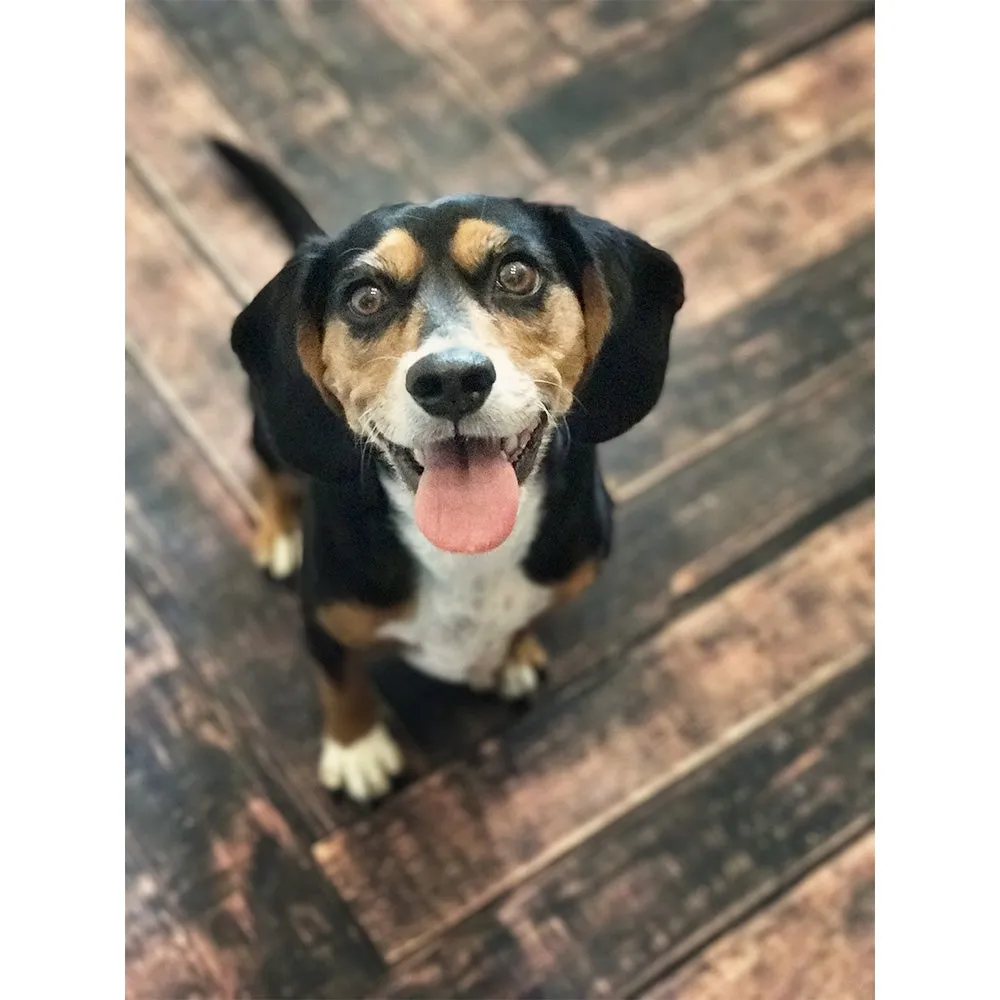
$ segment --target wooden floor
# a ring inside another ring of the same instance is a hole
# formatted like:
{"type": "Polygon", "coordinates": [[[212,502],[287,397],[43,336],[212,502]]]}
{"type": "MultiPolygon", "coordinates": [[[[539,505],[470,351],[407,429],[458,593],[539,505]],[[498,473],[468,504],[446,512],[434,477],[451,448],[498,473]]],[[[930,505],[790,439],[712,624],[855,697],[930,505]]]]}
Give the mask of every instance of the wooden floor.
{"type": "Polygon", "coordinates": [[[872,996],[873,954],[874,33],[871,6],[843,0],[748,2],[389,2],[159,0],[127,4],[127,136],[126,959],[129,997],[647,997],[659,1000],[852,1000],[872,996]],[[273,159],[331,228],[380,203],[473,189],[573,201],[668,248],[684,269],[688,288],[662,402],[639,427],[601,453],[618,505],[617,550],[599,585],[543,629],[554,658],[549,689],[524,713],[440,687],[390,662],[378,677],[415,768],[411,782],[372,812],[331,800],[315,781],[319,719],[293,595],[262,580],[249,559],[248,416],[227,330],[237,310],[283,263],[284,244],[206,153],[203,134],[226,134],[273,159]]]}

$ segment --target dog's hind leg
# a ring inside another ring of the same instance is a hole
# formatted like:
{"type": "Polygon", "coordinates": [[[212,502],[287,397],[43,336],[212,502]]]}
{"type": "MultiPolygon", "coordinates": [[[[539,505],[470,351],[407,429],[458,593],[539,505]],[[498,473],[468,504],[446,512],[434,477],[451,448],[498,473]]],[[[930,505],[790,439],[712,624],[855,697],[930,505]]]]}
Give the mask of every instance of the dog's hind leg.
{"type": "Polygon", "coordinates": [[[252,545],[254,562],[276,580],[283,580],[292,576],[301,564],[302,554],[301,508],[302,492],[300,480],[283,467],[266,438],[259,423],[259,419],[255,414],[251,441],[258,465],[253,485],[259,509],[252,545]]]}

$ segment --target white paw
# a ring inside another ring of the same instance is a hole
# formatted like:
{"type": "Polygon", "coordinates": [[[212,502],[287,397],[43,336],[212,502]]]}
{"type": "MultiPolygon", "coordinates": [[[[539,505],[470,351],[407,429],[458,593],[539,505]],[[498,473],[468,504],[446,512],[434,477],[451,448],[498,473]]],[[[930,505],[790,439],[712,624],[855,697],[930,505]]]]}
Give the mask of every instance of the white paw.
{"type": "Polygon", "coordinates": [[[511,663],[503,667],[499,674],[497,682],[497,690],[501,698],[511,701],[521,700],[533,694],[539,687],[539,672],[534,666],[524,663],[511,663]]]}
{"type": "Polygon", "coordinates": [[[342,790],[355,801],[364,802],[385,795],[390,789],[393,777],[401,772],[404,763],[402,752],[383,724],[377,724],[370,732],[360,739],[346,746],[324,736],[319,763],[319,782],[329,790],[342,790]]]}
{"type": "Polygon", "coordinates": [[[261,548],[254,557],[257,565],[268,570],[272,577],[279,580],[288,578],[299,568],[302,558],[302,531],[297,529],[290,533],[276,534],[270,544],[261,548]]]}

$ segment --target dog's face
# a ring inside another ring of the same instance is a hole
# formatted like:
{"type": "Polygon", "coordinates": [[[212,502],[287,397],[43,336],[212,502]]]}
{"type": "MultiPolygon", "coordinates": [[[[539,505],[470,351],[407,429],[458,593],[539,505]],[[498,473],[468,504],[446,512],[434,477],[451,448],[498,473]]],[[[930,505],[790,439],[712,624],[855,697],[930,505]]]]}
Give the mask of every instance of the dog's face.
{"type": "MultiPolygon", "coordinates": [[[[418,522],[433,541],[461,552],[491,549],[512,527],[518,489],[535,470],[555,422],[568,417],[571,431],[593,442],[615,436],[644,416],[659,394],[665,371],[671,322],[684,297],[681,276],[671,258],[631,235],[567,209],[471,195],[428,204],[391,206],[368,214],[337,237],[307,244],[235,323],[233,343],[254,382],[279,454],[299,451],[287,445],[295,378],[290,365],[309,378],[310,389],[298,379],[299,392],[313,392],[357,437],[379,449],[396,475],[417,495],[418,522]]],[[[295,431],[322,435],[320,425],[295,431]]]]}

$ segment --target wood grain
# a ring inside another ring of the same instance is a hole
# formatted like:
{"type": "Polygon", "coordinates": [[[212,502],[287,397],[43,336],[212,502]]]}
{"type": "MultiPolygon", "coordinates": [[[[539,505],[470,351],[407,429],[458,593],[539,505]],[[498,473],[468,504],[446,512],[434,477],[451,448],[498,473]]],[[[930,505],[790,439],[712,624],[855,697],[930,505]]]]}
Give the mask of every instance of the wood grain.
{"type": "Polygon", "coordinates": [[[126,340],[148,377],[153,380],[219,473],[248,509],[252,506],[247,485],[253,469],[249,441],[249,410],[243,373],[229,343],[230,328],[240,305],[206,261],[195,252],[131,171],[126,171],[126,340]]]}
{"type": "Polygon", "coordinates": [[[867,659],[798,698],[781,713],[671,787],[636,805],[616,822],[446,934],[424,952],[396,968],[378,996],[429,997],[435,996],[612,997],[632,995],[664,968],[676,964],[799,877],[872,822],[874,806],[874,663],[867,659]]]}
{"type": "Polygon", "coordinates": [[[787,1000],[860,1000],[874,996],[874,899],[875,855],[874,834],[870,832],[802,881],[785,896],[712,945],[675,974],[664,979],[645,994],[645,1000],[787,1000]]]}
{"type": "Polygon", "coordinates": [[[591,213],[629,229],[646,233],[652,226],[661,237],[688,229],[749,189],[771,183],[810,160],[819,159],[849,131],[874,115],[874,26],[865,21],[767,72],[719,94],[696,116],[669,132],[656,119],[570,170],[565,170],[534,192],[537,199],[580,203],[591,213]]]}
{"type": "Polygon", "coordinates": [[[460,763],[451,764],[384,805],[377,818],[338,832],[315,847],[316,857],[384,955],[394,960],[423,943],[571,847],[621,811],[665,787],[674,768],[748,718],[786,696],[826,666],[861,656],[872,642],[872,509],[867,503],[815,533],[788,554],[573,687],[558,693],[460,763]]]}
{"type": "Polygon", "coordinates": [[[597,586],[549,620],[543,634],[552,651],[551,671],[554,678],[577,677],[598,661],[625,649],[635,638],[687,607],[702,589],[800,520],[806,521],[830,499],[870,481],[874,474],[874,374],[871,348],[863,347],[844,364],[789,393],[757,426],[751,425],[703,450],[676,456],[677,464],[653,487],[631,500],[619,514],[614,555],[597,586]]]}
{"type": "MultiPolygon", "coordinates": [[[[346,91],[335,58],[329,67],[305,39],[286,5],[271,3],[218,3],[213,0],[193,0],[183,3],[155,0],[150,6],[177,38],[216,94],[249,134],[267,141],[275,152],[286,176],[304,197],[319,220],[337,230],[365,210],[383,203],[424,199],[426,192],[395,140],[357,108],[346,91]]],[[[367,60],[370,81],[394,58],[390,47],[384,47],[367,60]]],[[[334,16],[341,9],[350,13],[352,6],[323,4],[314,8],[320,17],[334,16]]]]}
{"type": "Polygon", "coordinates": [[[197,930],[184,926],[171,909],[172,901],[130,832],[126,815],[125,850],[125,988],[127,1000],[145,1000],[151,996],[174,997],[224,996],[232,988],[227,969],[220,965],[209,943],[197,930]]]}
{"type": "Polygon", "coordinates": [[[725,259],[717,241],[714,259],[688,269],[693,289],[723,286],[725,279],[761,283],[737,304],[730,297],[731,310],[698,324],[696,313],[709,311],[708,305],[679,322],[672,343],[672,356],[662,395],[654,410],[633,431],[601,449],[601,462],[613,491],[633,495],[650,486],[650,471],[695,447],[704,447],[706,439],[730,425],[740,426],[747,413],[775,399],[874,337],[874,232],[870,215],[857,234],[843,233],[830,254],[811,261],[805,247],[809,237],[808,229],[790,242],[801,249],[802,261],[786,261],[770,272],[769,288],[763,286],[760,256],[754,256],[752,239],[740,245],[738,225],[728,230],[732,255],[725,259]]]}
{"type": "Polygon", "coordinates": [[[751,7],[692,3],[632,3],[557,5],[538,3],[479,5],[467,0],[454,4],[435,3],[416,5],[428,29],[438,37],[442,57],[482,104],[505,118],[546,163],[566,167],[565,161],[590,155],[592,149],[616,144],[653,116],[662,123],[662,137],[677,120],[703,106],[711,96],[864,14],[866,5],[832,2],[806,4],[760,3],[751,7]]]}
{"type": "Polygon", "coordinates": [[[249,129],[268,135],[280,150],[283,162],[303,181],[321,218],[338,228],[380,203],[422,199],[466,188],[469,168],[479,169],[507,193],[525,193],[542,178],[530,161],[512,151],[491,123],[441,81],[439,67],[410,52],[359,5],[310,5],[295,16],[273,3],[220,4],[209,2],[172,3],[156,1],[156,10],[180,36],[217,91],[249,129]],[[317,190],[324,171],[333,174],[325,190],[317,190]]]}
{"type": "Polygon", "coordinates": [[[328,982],[335,955],[341,959],[336,982],[342,996],[364,990],[381,970],[381,963],[341,902],[319,876],[289,823],[296,810],[281,787],[258,773],[232,713],[203,684],[135,582],[126,579],[126,974],[129,996],[242,996],[248,991],[271,996],[306,996],[328,982]]]}
{"type": "Polygon", "coordinates": [[[280,268],[290,253],[276,226],[235,186],[204,141],[209,136],[221,136],[266,156],[273,154],[266,136],[251,136],[234,120],[203,80],[193,73],[190,63],[143,3],[128,3],[126,7],[126,144],[130,163],[167,208],[174,222],[197,244],[206,258],[225,263],[221,273],[240,301],[248,301],[280,268]]]}
{"type": "Polygon", "coordinates": [[[678,238],[668,227],[661,233],[653,226],[646,232],[650,241],[667,247],[694,280],[683,314],[684,322],[702,325],[769,291],[782,276],[839,251],[846,244],[872,227],[874,208],[874,129],[871,122],[861,121],[855,134],[849,134],[823,155],[808,162],[779,180],[750,190],[704,220],[693,231],[678,238]]]}

